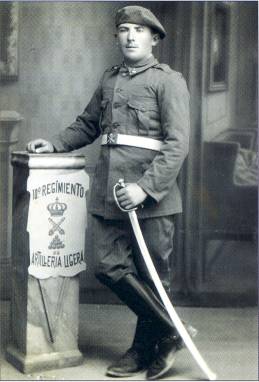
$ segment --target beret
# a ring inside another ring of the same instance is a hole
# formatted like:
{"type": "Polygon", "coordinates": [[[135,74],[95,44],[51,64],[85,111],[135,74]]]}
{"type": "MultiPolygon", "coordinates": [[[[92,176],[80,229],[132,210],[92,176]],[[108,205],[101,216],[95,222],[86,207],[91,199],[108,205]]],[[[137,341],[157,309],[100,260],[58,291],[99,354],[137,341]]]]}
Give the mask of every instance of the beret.
{"type": "Polygon", "coordinates": [[[161,40],[166,36],[166,32],[164,28],[157,18],[149,9],[139,6],[133,5],[135,6],[127,6],[122,8],[118,10],[115,17],[115,21],[116,27],[123,23],[129,23],[143,25],[147,26],[151,28],[155,31],[159,33],[161,40]]]}

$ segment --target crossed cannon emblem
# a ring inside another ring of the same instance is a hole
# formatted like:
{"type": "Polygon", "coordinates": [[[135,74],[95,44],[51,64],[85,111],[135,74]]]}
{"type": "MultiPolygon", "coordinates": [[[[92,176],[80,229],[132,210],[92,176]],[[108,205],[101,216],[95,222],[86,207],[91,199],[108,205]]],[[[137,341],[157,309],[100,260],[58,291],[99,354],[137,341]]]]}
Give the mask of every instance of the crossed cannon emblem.
{"type": "Polygon", "coordinates": [[[57,230],[62,236],[65,232],[64,229],[63,229],[60,227],[63,222],[64,222],[65,218],[64,216],[58,223],[57,221],[57,223],[50,218],[48,218],[48,221],[52,224],[52,228],[49,230],[49,234],[50,236],[54,234],[57,230]]]}

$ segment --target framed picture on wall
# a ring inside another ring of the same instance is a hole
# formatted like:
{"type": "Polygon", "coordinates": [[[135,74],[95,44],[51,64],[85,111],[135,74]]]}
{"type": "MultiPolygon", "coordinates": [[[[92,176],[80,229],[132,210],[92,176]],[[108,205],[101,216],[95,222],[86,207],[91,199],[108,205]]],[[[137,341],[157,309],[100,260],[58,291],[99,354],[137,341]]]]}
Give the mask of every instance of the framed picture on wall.
{"type": "Polygon", "coordinates": [[[16,2],[11,2],[0,2],[0,80],[4,81],[13,80],[17,80],[18,76],[18,12],[19,4],[16,2]]]}
{"type": "Polygon", "coordinates": [[[222,91],[227,90],[228,84],[229,49],[229,5],[225,3],[221,2],[222,3],[215,2],[217,3],[210,3],[209,6],[210,11],[209,38],[208,73],[208,90],[213,92],[216,91],[222,91]]]}

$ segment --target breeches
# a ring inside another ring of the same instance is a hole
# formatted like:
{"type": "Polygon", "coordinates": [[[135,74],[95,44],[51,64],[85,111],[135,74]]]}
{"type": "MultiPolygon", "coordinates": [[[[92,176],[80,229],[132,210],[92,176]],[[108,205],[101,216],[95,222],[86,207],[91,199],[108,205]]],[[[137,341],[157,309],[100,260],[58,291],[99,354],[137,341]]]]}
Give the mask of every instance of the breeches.
{"type": "MultiPolygon", "coordinates": [[[[152,288],[154,288],[153,283],[140,252],[129,220],[107,220],[100,216],[93,215],[92,220],[95,266],[95,274],[98,280],[108,286],[118,281],[127,274],[131,273],[136,274],[152,288]]],[[[139,220],[140,225],[144,238],[153,261],[165,289],[170,293],[170,278],[171,274],[170,265],[170,258],[173,252],[174,218],[173,214],[168,216],[157,217],[139,220]]]]}

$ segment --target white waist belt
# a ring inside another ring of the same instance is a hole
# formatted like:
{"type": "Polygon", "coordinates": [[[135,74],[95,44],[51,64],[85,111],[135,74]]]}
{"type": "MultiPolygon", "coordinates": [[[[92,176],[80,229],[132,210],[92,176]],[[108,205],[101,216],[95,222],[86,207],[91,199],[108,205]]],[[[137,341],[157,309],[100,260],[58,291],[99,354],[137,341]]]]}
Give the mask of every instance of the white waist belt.
{"type": "Polygon", "coordinates": [[[101,145],[124,145],[131,146],[148,149],[158,151],[162,150],[161,149],[162,142],[158,140],[152,138],[148,138],[141,136],[126,135],[124,134],[108,133],[110,134],[103,134],[102,136],[101,145]]]}

